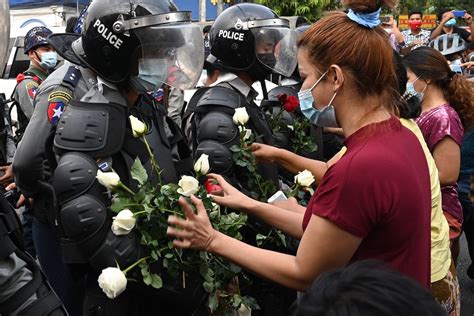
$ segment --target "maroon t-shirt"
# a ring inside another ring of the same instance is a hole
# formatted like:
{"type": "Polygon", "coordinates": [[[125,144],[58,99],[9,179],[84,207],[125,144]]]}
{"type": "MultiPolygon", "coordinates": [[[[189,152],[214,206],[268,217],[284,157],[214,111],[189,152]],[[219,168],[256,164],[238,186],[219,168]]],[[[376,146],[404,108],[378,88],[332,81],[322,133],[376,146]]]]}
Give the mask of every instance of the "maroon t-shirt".
{"type": "Polygon", "coordinates": [[[377,259],[386,262],[396,270],[416,280],[428,288],[430,284],[430,237],[431,199],[430,180],[427,162],[419,141],[411,131],[401,125],[398,119],[392,117],[391,119],[364,127],[349,137],[345,143],[347,150],[340,160],[327,171],[306,210],[303,222],[303,229],[306,228],[313,214],[328,219],[342,229],[363,239],[350,262],[366,259],[377,259]]]}

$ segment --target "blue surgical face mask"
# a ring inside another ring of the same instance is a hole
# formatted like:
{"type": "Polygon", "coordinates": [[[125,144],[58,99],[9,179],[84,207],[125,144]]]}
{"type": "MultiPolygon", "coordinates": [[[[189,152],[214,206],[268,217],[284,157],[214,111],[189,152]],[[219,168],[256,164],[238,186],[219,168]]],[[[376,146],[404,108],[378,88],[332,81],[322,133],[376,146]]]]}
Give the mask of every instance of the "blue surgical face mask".
{"type": "Polygon", "coordinates": [[[316,125],[316,123],[320,113],[320,111],[316,109],[313,105],[314,99],[312,95],[312,91],[316,86],[324,77],[327,73],[327,70],[315,83],[311,88],[298,92],[298,97],[300,104],[300,109],[304,115],[312,124],[316,125]]]}
{"type": "Polygon", "coordinates": [[[133,88],[138,92],[152,92],[158,90],[165,82],[167,77],[168,63],[168,59],[139,59],[139,75],[130,77],[130,83],[133,88]]]}
{"type": "Polygon", "coordinates": [[[313,97],[311,92],[314,88],[324,77],[328,72],[327,70],[316,82],[310,89],[304,90],[299,92],[298,96],[300,103],[300,108],[302,112],[309,121],[313,124],[322,127],[340,127],[336,119],[334,107],[331,105],[337,94],[337,91],[335,92],[328,105],[327,105],[320,110],[315,108],[315,101],[313,97]]]}
{"type": "Polygon", "coordinates": [[[57,64],[57,53],[55,52],[42,52],[41,55],[40,66],[47,69],[53,69],[57,64]]]}
{"type": "Polygon", "coordinates": [[[453,18],[449,20],[444,24],[447,27],[451,27],[456,25],[456,23],[457,23],[455,18],[453,18]]]}
{"type": "Polygon", "coordinates": [[[406,87],[406,91],[404,94],[404,96],[410,95],[415,96],[419,99],[420,103],[422,102],[424,97],[424,93],[428,85],[426,84],[422,92],[415,91],[414,84],[420,77],[417,77],[415,81],[411,82],[407,82],[406,87]]]}

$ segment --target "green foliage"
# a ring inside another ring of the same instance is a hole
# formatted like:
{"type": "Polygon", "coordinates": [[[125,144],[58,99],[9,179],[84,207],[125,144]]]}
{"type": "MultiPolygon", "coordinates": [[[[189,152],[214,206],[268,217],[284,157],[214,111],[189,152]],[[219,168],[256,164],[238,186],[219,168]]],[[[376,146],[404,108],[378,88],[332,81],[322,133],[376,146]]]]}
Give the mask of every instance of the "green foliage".
{"type": "MultiPolygon", "coordinates": [[[[340,0],[274,0],[255,0],[251,2],[265,5],[272,9],[278,14],[284,16],[304,16],[311,22],[313,22],[320,18],[324,12],[340,8],[340,0]]],[[[436,14],[440,8],[450,8],[460,10],[465,10],[472,15],[474,12],[474,1],[470,0],[400,0],[396,9],[393,13],[396,15],[403,14],[407,14],[412,10],[417,9],[421,10],[424,14],[436,14]]],[[[384,13],[391,13],[387,11],[384,13]]]]}
{"type": "Polygon", "coordinates": [[[304,117],[299,116],[295,118],[293,129],[293,136],[291,140],[292,145],[294,153],[301,155],[304,154],[311,153],[317,150],[317,146],[314,140],[314,136],[307,132],[310,128],[310,121],[304,117]]]}
{"type": "Polygon", "coordinates": [[[278,15],[283,16],[301,16],[305,17],[308,21],[313,22],[320,18],[325,11],[333,10],[339,7],[339,1],[335,0],[256,0],[252,2],[265,5],[275,11],[278,15]]]}
{"type": "MultiPolygon", "coordinates": [[[[162,185],[157,175],[159,183],[155,184],[150,181],[146,170],[137,157],[134,162],[131,169],[131,175],[138,183],[136,192],[122,184],[113,190],[113,200],[111,208],[115,213],[127,208],[132,212],[137,221],[134,229],[131,233],[137,233],[140,239],[140,243],[147,249],[148,257],[141,259],[139,266],[144,284],[158,289],[163,286],[163,279],[154,271],[165,271],[171,278],[182,280],[182,286],[186,288],[186,281],[187,275],[200,273],[203,278],[203,286],[209,294],[208,306],[211,311],[221,315],[230,314],[239,309],[242,303],[252,305],[255,300],[250,297],[240,295],[239,280],[246,280],[247,278],[242,270],[233,264],[209,253],[178,249],[174,247],[167,234],[168,225],[167,220],[170,215],[185,217],[178,201],[181,196],[177,191],[179,186],[173,183],[162,185]]],[[[204,187],[200,186],[196,195],[202,200],[205,207],[208,212],[211,223],[215,229],[231,237],[238,239],[242,238],[240,230],[247,223],[247,215],[231,212],[221,212],[221,208],[210,199],[204,187]]],[[[150,149],[153,171],[158,174],[161,172],[150,149]]],[[[145,137],[142,139],[149,150],[145,137]]]]}

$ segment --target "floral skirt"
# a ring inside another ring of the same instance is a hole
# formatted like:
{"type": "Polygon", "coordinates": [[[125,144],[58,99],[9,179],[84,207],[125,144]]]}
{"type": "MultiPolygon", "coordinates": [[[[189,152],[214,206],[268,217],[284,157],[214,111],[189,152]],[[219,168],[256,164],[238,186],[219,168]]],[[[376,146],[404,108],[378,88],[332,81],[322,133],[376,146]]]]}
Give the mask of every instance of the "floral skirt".
{"type": "Polygon", "coordinates": [[[449,316],[459,316],[461,306],[460,289],[456,271],[454,264],[452,263],[449,270],[447,275],[442,279],[438,281],[431,283],[431,292],[434,297],[438,302],[447,312],[449,316]]]}

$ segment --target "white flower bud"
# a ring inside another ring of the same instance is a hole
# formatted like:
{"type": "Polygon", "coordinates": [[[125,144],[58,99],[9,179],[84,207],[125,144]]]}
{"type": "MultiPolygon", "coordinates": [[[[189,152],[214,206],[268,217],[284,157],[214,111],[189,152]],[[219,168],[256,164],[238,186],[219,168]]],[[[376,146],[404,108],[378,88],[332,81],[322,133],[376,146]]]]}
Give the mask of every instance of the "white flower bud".
{"type": "Polygon", "coordinates": [[[194,171],[198,174],[202,175],[206,175],[209,171],[210,167],[208,158],[210,157],[206,154],[201,154],[201,155],[194,165],[194,171]]]}
{"type": "Polygon", "coordinates": [[[107,296],[108,298],[113,299],[122,293],[126,288],[127,284],[127,280],[125,275],[120,269],[112,267],[107,268],[102,270],[102,272],[98,278],[98,283],[100,287],[107,296]]]}
{"type": "Polygon", "coordinates": [[[299,172],[294,178],[294,182],[300,186],[305,187],[309,187],[315,180],[313,175],[310,171],[306,170],[299,172]]]}
{"type": "Polygon", "coordinates": [[[184,196],[189,197],[194,194],[198,192],[199,188],[199,182],[193,177],[183,175],[178,183],[179,187],[177,190],[178,193],[184,196]]]}
{"type": "Polygon", "coordinates": [[[107,189],[111,190],[115,188],[120,182],[120,177],[114,172],[103,172],[99,169],[97,172],[96,178],[98,179],[99,183],[106,187],[107,189]]]}
{"type": "Polygon", "coordinates": [[[140,137],[145,133],[147,129],[145,124],[133,115],[130,115],[129,117],[134,138],[135,137],[140,137]]]}
{"type": "Polygon", "coordinates": [[[243,138],[244,141],[248,140],[248,138],[249,140],[252,134],[252,130],[251,129],[247,129],[247,127],[245,130],[245,134],[243,138]]]}
{"type": "Polygon", "coordinates": [[[245,107],[235,108],[235,112],[233,116],[233,122],[238,125],[244,125],[248,122],[249,118],[249,116],[247,112],[245,107]]]}
{"type": "Polygon", "coordinates": [[[123,209],[125,210],[120,211],[114,219],[111,227],[112,231],[115,235],[127,235],[134,227],[136,223],[136,219],[131,211],[127,209],[123,209]]]}

